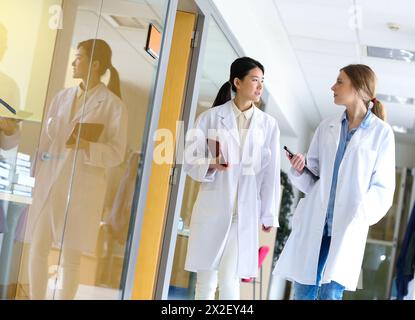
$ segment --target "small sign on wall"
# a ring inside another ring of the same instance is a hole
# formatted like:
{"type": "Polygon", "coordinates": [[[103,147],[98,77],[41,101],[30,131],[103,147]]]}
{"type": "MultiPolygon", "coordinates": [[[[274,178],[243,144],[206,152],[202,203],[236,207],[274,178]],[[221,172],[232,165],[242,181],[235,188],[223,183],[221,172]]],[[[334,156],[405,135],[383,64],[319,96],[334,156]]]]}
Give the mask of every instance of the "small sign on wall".
{"type": "Polygon", "coordinates": [[[158,59],[159,57],[161,45],[161,32],[152,24],[150,24],[149,27],[146,45],[145,49],[154,59],[158,59]]]}

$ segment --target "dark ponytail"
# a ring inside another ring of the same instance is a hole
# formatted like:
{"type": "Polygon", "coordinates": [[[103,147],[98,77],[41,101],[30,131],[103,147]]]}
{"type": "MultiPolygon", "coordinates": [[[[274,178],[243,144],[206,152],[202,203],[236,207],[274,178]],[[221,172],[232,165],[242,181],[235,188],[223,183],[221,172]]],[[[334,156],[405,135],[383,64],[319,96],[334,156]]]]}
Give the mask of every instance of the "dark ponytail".
{"type": "Polygon", "coordinates": [[[228,81],[224,83],[220,89],[213,103],[213,107],[224,104],[225,103],[230,100],[231,100],[231,94],[232,86],[230,82],[228,81]]]}
{"type": "Polygon", "coordinates": [[[264,69],[263,65],[259,62],[251,58],[247,57],[242,57],[237,59],[231,64],[230,71],[230,80],[223,84],[218,93],[216,97],[212,106],[212,108],[225,103],[232,99],[231,92],[232,91],[236,93],[237,89],[234,84],[234,79],[237,78],[243,80],[245,76],[249,74],[250,70],[258,68],[264,73],[264,69]]]}
{"type": "Polygon", "coordinates": [[[78,49],[82,47],[86,52],[89,58],[93,61],[99,61],[99,68],[98,73],[102,77],[109,68],[111,74],[109,82],[108,87],[114,94],[121,98],[120,87],[120,80],[118,72],[112,65],[112,51],[110,47],[107,42],[101,39],[91,39],[80,42],[77,47],[78,49]]]}
{"type": "Polygon", "coordinates": [[[116,95],[121,99],[120,82],[119,74],[115,67],[111,66],[110,69],[110,79],[108,84],[108,88],[116,95]]]}

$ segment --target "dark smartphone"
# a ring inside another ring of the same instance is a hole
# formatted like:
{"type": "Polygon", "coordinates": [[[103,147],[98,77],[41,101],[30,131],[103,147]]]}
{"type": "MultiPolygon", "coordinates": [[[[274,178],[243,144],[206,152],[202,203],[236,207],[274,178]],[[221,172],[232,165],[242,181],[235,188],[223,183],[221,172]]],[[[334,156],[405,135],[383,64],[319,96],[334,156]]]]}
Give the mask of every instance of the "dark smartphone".
{"type": "MultiPolygon", "coordinates": [[[[304,170],[307,172],[316,180],[318,180],[320,177],[314,173],[306,166],[305,165],[304,170]]],[[[285,146],[284,145],[284,150],[288,152],[290,158],[292,158],[295,154],[291,151],[285,146]]]]}
{"type": "Polygon", "coordinates": [[[287,151],[291,159],[294,155],[294,153],[289,150],[285,145],[284,147],[283,147],[285,151],[287,151]]]}

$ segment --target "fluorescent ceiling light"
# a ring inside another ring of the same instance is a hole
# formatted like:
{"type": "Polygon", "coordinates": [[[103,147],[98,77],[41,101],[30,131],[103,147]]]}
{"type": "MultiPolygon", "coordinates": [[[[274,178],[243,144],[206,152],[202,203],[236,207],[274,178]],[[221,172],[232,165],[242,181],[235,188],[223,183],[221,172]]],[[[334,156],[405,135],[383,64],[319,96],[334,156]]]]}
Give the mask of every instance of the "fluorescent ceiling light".
{"type": "Polygon", "coordinates": [[[392,128],[394,132],[403,133],[408,133],[408,129],[402,126],[393,125],[392,128]]]}
{"type": "Polygon", "coordinates": [[[395,60],[409,62],[415,62],[415,52],[413,51],[401,49],[382,48],[382,47],[367,46],[367,56],[372,57],[382,58],[395,60]]]}
{"type": "Polygon", "coordinates": [[[381,94],[377,94],[377,97],[380,101],[385,102],[397,103],[401,104],[414,105],[415,103],[415,98],[411,98],[393,95],[381,94]]]}
{"type": "Polygon", "coordinates": [[[107,15],[106,17],[114,26],[119,27],[126,28],[141,29],[145,29],[143,22],[139,21],[137,18],[133,17],[122,16],[112,15],[107,15]]]}

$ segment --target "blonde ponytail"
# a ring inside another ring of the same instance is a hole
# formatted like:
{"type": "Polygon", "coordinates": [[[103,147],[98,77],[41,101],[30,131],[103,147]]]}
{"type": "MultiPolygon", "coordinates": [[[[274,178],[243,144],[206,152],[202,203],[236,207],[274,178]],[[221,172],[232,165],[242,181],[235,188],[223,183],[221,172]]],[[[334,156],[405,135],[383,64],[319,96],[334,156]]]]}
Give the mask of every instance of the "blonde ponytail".
{"type": "Polygon", "coordinates": [[[374,97],[371,101],[373,104],[373,106],[371,110],[377,117],[385,121],[386,121],[386,110],[384,106],[380,101],[375,98],[374,97]]]}

